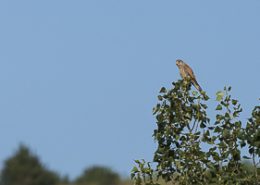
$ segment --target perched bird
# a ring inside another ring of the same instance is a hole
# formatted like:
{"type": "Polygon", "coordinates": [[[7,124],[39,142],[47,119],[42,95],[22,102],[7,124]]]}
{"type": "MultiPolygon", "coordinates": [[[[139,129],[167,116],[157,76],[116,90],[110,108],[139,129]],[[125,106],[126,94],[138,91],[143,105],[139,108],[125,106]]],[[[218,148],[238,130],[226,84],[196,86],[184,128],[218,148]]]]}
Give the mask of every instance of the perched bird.
{"type": "Polygon", "coordinates": [[[177,61],[176,59],[176,64],[179,69],[180,74],[183,79],[185,79],[189,78],[191,82],[197,90],[201,92],[202,90],[202,89],[198,83],[192,69],[191,68],[191,67],[181,60],[179,58],[177,61]]]}

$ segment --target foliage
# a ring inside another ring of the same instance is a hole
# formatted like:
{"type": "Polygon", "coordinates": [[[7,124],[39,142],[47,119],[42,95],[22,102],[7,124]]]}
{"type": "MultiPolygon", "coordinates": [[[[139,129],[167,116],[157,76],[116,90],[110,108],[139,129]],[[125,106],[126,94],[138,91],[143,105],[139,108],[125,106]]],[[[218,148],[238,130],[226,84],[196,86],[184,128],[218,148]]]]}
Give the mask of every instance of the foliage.
{"type": "Polygon", "coordinates": [[[106,167],[98,166],[94,166],[86,169],[81,176],[77,178],[74,182],[70,181],[69,177],[67,176],[60,177],[60,176],[44,167],[39,159],[36,155],[32,154],[28,147],[24,146],[25,145],[20,145],[18,149],[13,156],[12,156],[5,161],[3,168],[1,172],[0,185],[86,185],[84,184],[91,185],[113,185],[126,184],[124,185],[130,184],[130,181],[122,181],[117,173],[112,171],[110,168],[106,167]]]}
{"type": "Polygon", "coordinates": [[[1,180],[0,184],[3,185],[54,185],[58,183],[59,182],[59,178],[57,174],[46,169],[41,163],[37,157],[32,154],[31,153],[28,148],[22,145],[21,145],[16,153],[11,157],[5,161],[3,170],[2,171],[1,176],[1,180]]]}
{"type": "Polygon", "coordinates": [[[97,166],[92,167],[85,170],[84,173],[73,182],[70,181],[68,176],[60,177],[55,173],[45,168],[41,163],[37,156],[32,154],[29,149],[29,148],[21,144],[16,153],[5,161],[4,166],[1,172],[0,185],[86,185],[84,184],[91,185],[115,185],[124,184],[126,185],[131,183],[128,181],[121,181],[120,176],[107,167],[97,166]]]}
{"type": "Polygon", "coordinates": [[[118,174],[114,172],[110,169],[105,167],[95,166],[94,167],[86,169],[83,173],[75,182],[75,184],[80,185],[118,185],[120,182],[120,178],[118,174]]]}
{"type": "Polygon", "coordinates": [[[252,116],[247,123],[246,128],[242,128],[242,123],[239,116],[242,111],[241,105],[234,99],[230,96],[231,87],[225,87],[223,91],[216,92],[216,118],[214,122],[210,121],[207,112],[207,105],[208,97],[205,92],[199,93],[195,91],[191,91],[191,86],[189,81],[180,80],[173,83],[172,89],[168,90],[164,87],[160,89],[160,94],[158,97],[159,103],[154,107],[153,112],[156,118],[157,127],[154,131],[153,136],[158,145],[154,155],[153,161],[156,166],[155,170],[151,167],[151,163],[136,160],[137,165],[133,168],[131,176],[137,185],[143,184],[150,185],[155,185],[154,175],[158,179],[162,178],[167,182],[174,184],[255,184],[260,180],[257,169],[259,163],[260,147],[260,107],[256,106],[252,112],[252,116]],[[243,158],[249,159],[252,157],[254,168],[253,173],[246,169],[242,162],[243,158]],[[241,149],[246,146],[249,148],[250,157],[246,156],[241,157],[241,149]]]}

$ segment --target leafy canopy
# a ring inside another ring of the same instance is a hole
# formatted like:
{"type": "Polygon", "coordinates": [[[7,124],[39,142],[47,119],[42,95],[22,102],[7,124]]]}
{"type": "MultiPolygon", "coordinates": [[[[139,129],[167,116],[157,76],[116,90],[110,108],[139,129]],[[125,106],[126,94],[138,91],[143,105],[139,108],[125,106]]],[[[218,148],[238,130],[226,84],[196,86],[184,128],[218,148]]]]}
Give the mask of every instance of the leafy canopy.
{"type": "Polygon", "coordinates": [[[214,121],[210,121],[207,112],[207,102],[209,99],[205,92],[200,93],[191,90],[191,86],[189,81],[180,80],[171,84],[174,86],[168,90],[165,87],[161,88],[158,98],[159,102],[154,108],[153,112],[156,118],[156,123],[157,127],[154,131],[153,136],[157,144],[157,149],[154,154],[153,164],[144,160],[136,160],[136,165],[132,170],[131,176],[137,185],[143,184],[152,185],[158,184],[157,179],[162,179],[173,184],[256,184],[259,180],[259,173],[257,169],[259,163],[260,147],[260,106],[257,106],[253,109],[252,116],[248,121],[245,128],[242,127],[243,123],[239,120],[239,116],[242,111],[241,106],[237,100],[232,98],[230,94],[231,87],[225,87],[223,91],[216,92],[216,115],[214,121]],[[253,170],[247,170],[243,162],[243,158],[252,160],[253,166],[253,170]],[[248,149],[249,156],[241,156],[241,149],[246,146],[248,149]],[[155,165],[155,170],[150,166],[155,165]]]}

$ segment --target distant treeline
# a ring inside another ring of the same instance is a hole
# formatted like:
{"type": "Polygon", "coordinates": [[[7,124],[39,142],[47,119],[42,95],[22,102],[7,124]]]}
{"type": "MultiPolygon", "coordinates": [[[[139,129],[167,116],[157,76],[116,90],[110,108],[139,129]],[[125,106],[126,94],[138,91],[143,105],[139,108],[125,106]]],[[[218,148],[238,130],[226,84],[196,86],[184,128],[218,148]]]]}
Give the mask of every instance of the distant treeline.
{"type": "Polygon", "coordinates": [[[128,180],[123,180],[119,174],[107,167],[99,166],[93,166],[84,170],[80,176],[73,180],[71,180],[66,176],[61,176],[60,174],[49,169],[41,162],[38,156],[32,153],[28,147],[24,145],[20,145],[17,151],[10,157],[4,162],[4,165],[1,171],[0,181],[0,185],[126,185],[132,183],[128,180]]]}

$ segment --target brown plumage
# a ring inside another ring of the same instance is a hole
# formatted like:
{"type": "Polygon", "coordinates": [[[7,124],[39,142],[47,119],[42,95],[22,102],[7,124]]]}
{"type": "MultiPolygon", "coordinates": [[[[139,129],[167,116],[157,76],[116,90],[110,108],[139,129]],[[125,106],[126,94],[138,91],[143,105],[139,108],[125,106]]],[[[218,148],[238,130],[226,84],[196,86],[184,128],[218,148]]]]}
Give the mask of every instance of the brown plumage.
{"type": "Polygon", "coordinates": [[[176,60],[176,64],[179,69],[181,77],[184,79],[190,78],[191,82],[197,90],[201,92],[202,90],[202,89],[198,83],[194,74],[193,71],[190,66],[181,60],[177,59],[179,60],[176,60]]]}

